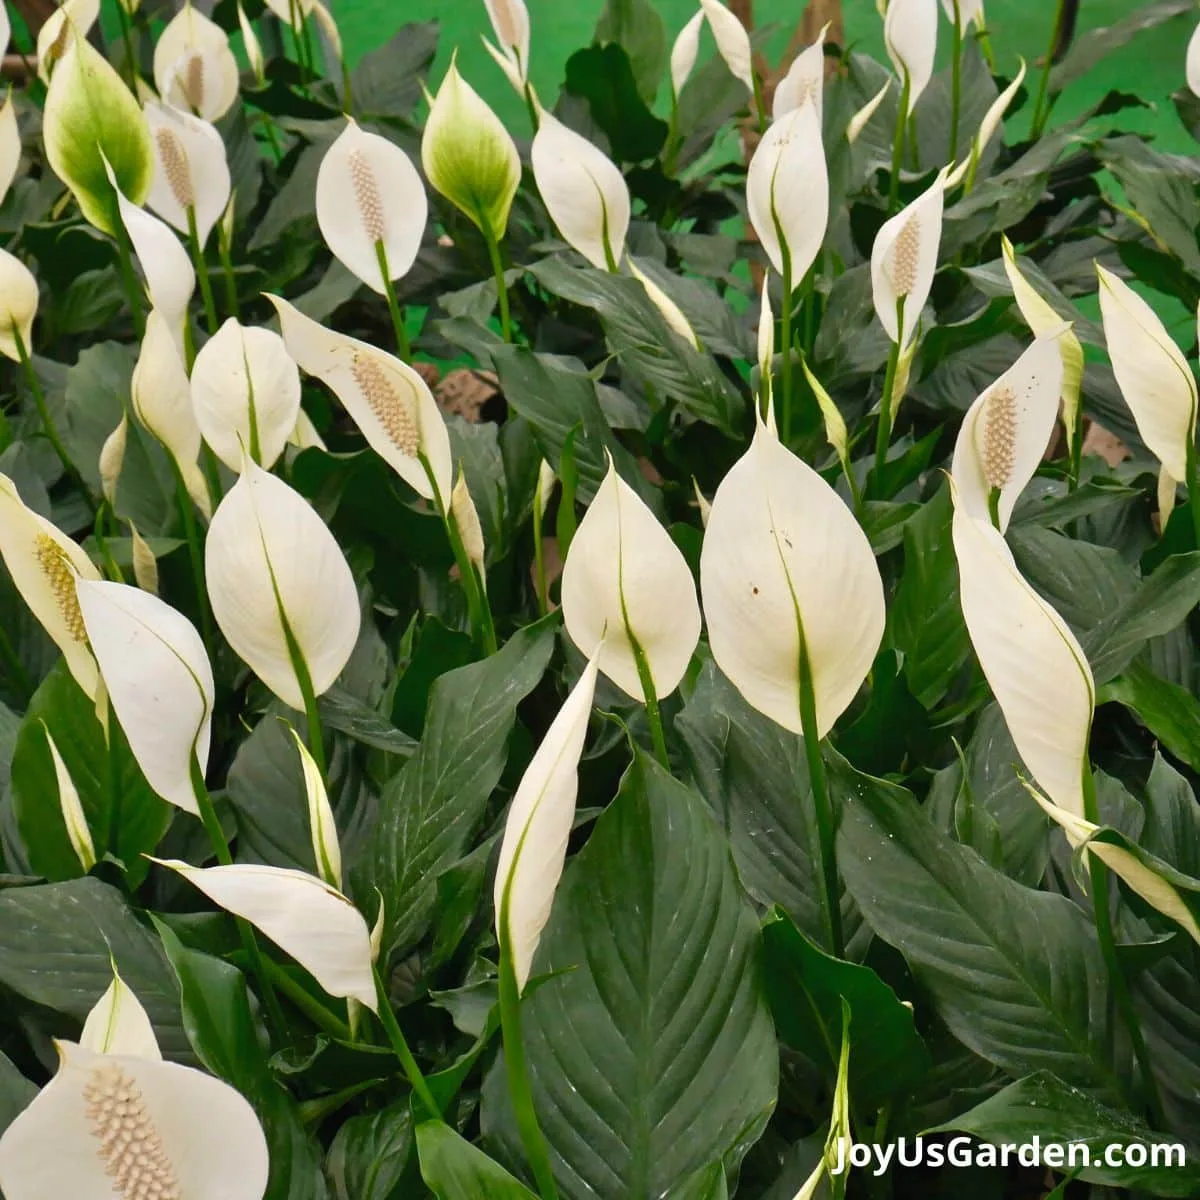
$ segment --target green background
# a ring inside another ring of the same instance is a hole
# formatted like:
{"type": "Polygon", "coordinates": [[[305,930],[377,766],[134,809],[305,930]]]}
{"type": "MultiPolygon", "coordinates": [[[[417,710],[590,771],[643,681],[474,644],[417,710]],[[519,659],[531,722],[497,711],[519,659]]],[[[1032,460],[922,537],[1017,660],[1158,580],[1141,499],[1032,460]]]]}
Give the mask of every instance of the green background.
{"type": "MultiPolygon", "coordinates": [[[[523,108],[480,42],[481,35],[490,32],[483,0],[335,0],[332,4],[351,62],[392,35],[404,22],[437,20],[443,29],[434,77],[439,78],[456,46],[464,75],[515,128],[523,118],[523,108]]],[[[1192,154],[1195,144],[1179,122],[1168,96],[1183,84],[1186,45],[1192,29],[1186,16],[1144,34],[1068,89],[1055,113],[1066,116],[1078,113],[1113,88],[1136,93],[1154,108],[1121,115],[1126,128],[1155,133],[1159,149],[1192,154]]],[[[571,53],[589,43],[604,0],[528,0],[532,31],[531,57],[533,82],[543,97],[553,97],[562,81],[564,64],[571,53]]],[[[1000,73],[1014,74],[1018,56],[1024,56],[1031,68],[1044,55],[1054,18],[1054,0],[989,0],[987,18],[1000,73]]],[[[844,0],[847,40],[883,58],[882,25],[873,0],[844,0]]],[[[770,61],[775,62],[804,7],[803,0],[756,0],[754,8],[757,26],[777,25],[780,31],[767,48],[770,61]]],[[[1077,34],[1115,22],[1139,6],[1129,0],[1082,0],[1077,34]]],[[[696,10],[699,0],[654,0],[672,39],[696,10]]],[[[940,57],[944,59],[949,47],[949,23],[939,22],[940,57]]],[[[701,57],[715,52],[707,30],[702,41],[701,57]]]]}

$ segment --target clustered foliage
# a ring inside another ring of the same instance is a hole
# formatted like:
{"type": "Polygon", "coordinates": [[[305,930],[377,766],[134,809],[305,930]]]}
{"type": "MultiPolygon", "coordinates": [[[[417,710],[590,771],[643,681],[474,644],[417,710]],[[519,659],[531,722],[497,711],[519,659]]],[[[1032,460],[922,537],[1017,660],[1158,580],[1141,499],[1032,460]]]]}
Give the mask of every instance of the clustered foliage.
{"type": "MultiPolygon", "coordinates": [[[[86,1160],[125,1197],[399,1200],[871,1197],[1200,1195],[1200,675],[1194,610],[1200,598],[1193,333],[1175,348],[1149,308],[1200,302],[1196,166],[1119,129],[1138,82],[1070,121],[1052,119],[1056,95],[1144,27],[1184,17],[1191,0],[1155,0],[1043,65],[985,30],[980,5],[891,0],[885,65],[828,37],[772,99],[736,17],[707,0],[672,52],[650,0],[609,0],[592,44],[570,57],[556,98],[526,85],[531,41],[521,0],[488,0],[500,66],[529,110],[513,142],[455,67],[434,87],[437,25],[410,25],[346,70],[328,10],[307,0],[218,4],[194,29],[122,0],[120,33],[100,55],[83,39],[94,13],[75,0],[39,47],[41,71],[0,112],[0,161],[14,176],[0,212],[0,872],[0,1185],[12,1200],[74,1195],[53,1172],[86,1160]],[[921,1136],[991,1144],[1082,1141],[1136,1152],[1074,1172],[1016,1165],[831,1174],[840,1146],[921,1136]],[[184,1164],[154,1104],[191,1090],[226,1143],[184,1164]],[[55,1143],[51,1097],[81,1087],[93,1141],[55,1143]],[[133,1166],[106,1122],[118,1101],[148,1140],[133,1166]],[[243,38],[249,65],[235,87],[225,34],[243,38]],[[932,73],[931,18],[954,63],[932,73]],[[204,207],[227,162],[230,200],[204,207]],[[155,1074],[157,1054],[205,1075],[155,1074]]],[[[1181,53],[1178,116],[1200,135],[1200,101],[1185,89],[1181,53]]]]}

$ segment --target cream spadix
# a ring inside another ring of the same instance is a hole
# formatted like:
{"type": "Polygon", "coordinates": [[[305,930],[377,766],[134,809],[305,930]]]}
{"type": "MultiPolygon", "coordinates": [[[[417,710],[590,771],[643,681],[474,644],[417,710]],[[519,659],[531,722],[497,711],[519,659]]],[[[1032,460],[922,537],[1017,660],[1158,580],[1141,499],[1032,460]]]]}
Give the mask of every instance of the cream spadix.
{"type": "Polygon", "coordinates": [[[822,28],[815,42],[797,54],[783,79],[777,84],[772,103],[772,116],[776,120],[804,104],[810,103],[815,107],[819,124],[823,113],[823,97],[825,68],[824,43],[829,26],[827,22],[822,28]]]}
{"type": "Polygon", "coordinates": [[[162,1055],[149,1017],[136,995],[121,978],[114,962],[112,982],[87,1015],[80,1037],[80,1046],[97,1054],[127,1055],[160,1062],[162,1055]]]}
{"type": "Polygon", "coordinates": [[[239,479],[214,512],[205,545],[206,578],[214,617],[233,649],[277,696],[297,710],[304,709],[304,694],[288,645],[290,633],[316,696],[326,692],[343,669],[356,643],[360,626],[358,597],[352,573],[333,535],[310,505],[286,484],[247,459],[239,479]]]}
{"type": "Polygon", "coordinates": [[[743,83],[752,94],[756,92],[752,62],[752,50],[749,36],[740,19],[718,0],[701,0],[701,7],[713,35],[718,51],[732,75],[743,83]]]}
{"type": "Polygon", "coordinates": [[[190,386],[178,343],[178,332],[172,330],[161,314],[153,310],[148,315],[145,333],[131,382],[131,395],[135,414],[142,425],[161,443],[171,456],[183,479],[187,491],[206,518],[211,516],[211,499],[198,460],[202,439],[192,406],[190,386]]]}
{"type": "Polygon", "coordinates": [[[631,208],[630,194],[622,173],[608,157],[588,140],[568,128],[550,114],[541,109],[538,129],[531,147],[531,163],[538,190],[554,223],[562,237],[594,266],[615,271],[623,255],[631,208]]]}
{"type": "Polygon", "coordinates": [[[189,233],[188,209],[194,210],[198,238],[202,246],[228,206],[231,194],[231,177],[224,142],[215,127],[200,118],[158,103],[148,102],[144,110],[153,145],[154,157],[153,179],[146,199],[147,205],[184,237],[189,233]]]}
{"type": "Polygon", "coordinates": [[[86,874],[96,865],[97,857],[90,830],[76,786],[47,725],[42,721],[41,723],[54,770],[60,810],[70,843],[82,870],[86,874]]]}
{"type": "Polygon", "coordinates": [[[125,1200],[187,1196],[187,1200],[262,1200],[268,1182],[269,1156],[265,1137],[253,1109],[236,1090],[216,1078],[180,1064],[127,1054],[98,1054],[72,1042],[56,1041],[60,1067],[51,1081],[0,1137],[0,1186],[9,1200],[42,1200],[46,1197],[105,1198],[121,1196],[125,1200]]]}
{"type": "Polygon", "coordinates": [[[1069,327],[1064,328],[1063,319],[1032,285],[1020,270],[1012,243],[1002,234],[1002,254],[1005,271],[1020,313],[1036,338],[1061,330],[1056,339],[1063,366],[1061,395],[1063,424],[1069,442],[1073,440],[1078,423],[1084,362],[1084,354],[1079,339],[1069,327]]]}
{"type": "Polygon", "coordinates": [[[370,934],[363,916],[345,896],[314,876],[301,871],[262,865],[224,865],[200,869],[178,860],[153,860],[183,876],[217,905],[249,922],[300,964],[332,996],[352,999],[377,1012],[377,999],[372,970],[370,934]]]}
{"type": "Polygon", "coordinates": [[[990,524],[972,516],[955,488],[952,538],[959,569],[961,604],[965,623],[980,664],[1002,712],[1018,753],[1040,788],[1059,806],[1078,817],[1084,814],[1083,777],[1095,699],[1093,678],[1084,652],[1063,619],[1020,574],[1002,535],[990,524]]]}
{"type": "Polygon", "coordinates": [[[192,112],[205,121],[216,121],[231,108],[238,96],[239,70],[225,31],[193,6],[190,0],[185,0],[184,5],[165,27],[155,46],[153,65],[155,84],[162,99],[171,106],[186,112],[192,112]]]}
{"type": "Polygon", "coordinates": [[[46,96],[43,117],[43,132],[46,157],[53,171],[69,188],[87,221],[103,232],[115,236],[116,198],[105,167],[110,165],[122,192],[135,204],[141,205],[147,197],[153,169],[149,130],[139,104],[110,63],[81,35],[68,25],[66,50],[55,69],[46,96]]]}
{"type": "Polygon", "coordinates": [[[878,318],[892,341],[907,349],[914,335],[931,288],[936,268],[942,229],[946,172],[944,168],[925,192],[881,226],[873,244],[871,262],[873,300],[878,318]],[[898,312],[901,299],[904,305],[902,319],[898,312]]]}
{"type": "Polygon", "coordinates": [[[1118,384],[1143,441],[1175,480],[1186,480],[1189,449],[1195,441],[1197,413],[1197,387],[1190,366],[1148,303],[1116,275],[1096,263],[1099,280],[1099,299],[1106,344],[1118,384]]]}
{"type": "Polygon", "coordinates": [[[700,35],[705,19],[705,13],[702,7],[689,19],[675,39],[670,56],[670,78],[673,96],[677,101],[687,80],[693,70],[698,56],[700,35]]]}
{"type": "Polygon", "coordinates": [[[417,256],[427,220],[428,202],[420,176],[404,151],[385,138],[361,129],[352,118],[321,160],[316,186],[316,215],[323,239],[340,262],[365,284],[381,295],[386,292],[378,247],[382,247],[390,281],[406,275],[417,256]]]}
{"type": "MultiPolygon", "coordinates": [[[[1016,363],[973,401],[961,425],[955,449],[952,468],[960,506],[975,519],[989,522],[993,508],[1000,533],[1005,531],[1018,498],[1034,474],[1045,453],[1057,420],[1059,399],[1062,387],[1062,358],[1054,335],[1038,338],[1016,363]]],[[[1068,328],[1060,322],[1060,331],[1068,328]]]]}
{"type": "Polygon", "coordinates": [[[698,642],[702,622],[692,574],[679,549],[639,495],[619,476],[610,458],[607,472],[573,538],[562,573],[561,601],[566,629],[574,644],[586,653],[604,640],[598,657],[600,671],[634,699],[644,698],[636,657],[642,655],[657,697],[666,696],[678,686],[698,642]]]}
{"type": "Polygon", "coordinates": [[[20,358],[19,339],[26,353],[32,353],[32,329],[39,302],[39,291],[36,278],[26,265],[9,251],[0,248],[0,353],[17,362],[20,358]]]}
{"type": "Polygon", "coordinates": [[[321,380],[337,395],[371,447],[409,485],[428,500],[435,497],[429,474],[436,480],[441,506],[449,505],[453,481],[451,452],[447,428],[429,387],[412,367],[368,344],[327,329],[278,296],[267,295],[279,315],[284,342],[303,370],[321,380]],[[421,461],[422,457],[430,464],[428,473],[421,461]]]}
{"type": "Polygon", "coordinates": [[[91,650],[76,594],[76,579],[100,579],[100,573],[82,548],[46,519],[25,505],[11,479],[0,473],[0,554],[22,599],[63,654],[73,678],[94,702],[100,694],[99,672],[91,650]]]}
{"type": "Polygon", "coordinates": [[[301,391],[299,369],[279,335],[268,329],[243,326],[231,316],[197,354],[191,376],[191,394],[196,420],[205,441],[230,470],[241,470],[243,450],[261,465],[269,468],[278,460],[298,419],[301,391]]]}
{"type": "Polygon", "coordinates": [[[936,49],[938,27],[937,0],[891,0],[887,9],[884,25],[885,47],[901,82],[907,84],[908,97],[907,114],[910,114],[932,78],[936,49]]]}
{"type": "Polygon", "coordinates": [[[495,879],[494,901],[499,941],[510,955],[519,991],[523,989],[562,874],[570,831],[574,820],[578,783],[578,766],[584,744],[603,647],[598,647],[551,725],[522,778],[508,812],[495,879]]]}
{"type": "Polygon", "coordinates": [[[719,667],[752,706],[792,732],[803,732],[800,704],[801,671],[807,672],[814,692],[817,735],[823,738],[853,699],[872,665],[885,624],[883,586],[870,544],[847,506],[814,470],[790,452],[760,419],[750,448],[722,480],[713,499],[702,546],[700,569],[702,601],[711,650],[719,667]]]}
{"type": "Polygon", "coordinates": [[[108,581],[79,581],[76,591],[84,623],[109,699],[147,782],[164,800],[195,815],[200,815],[191,780],[193,763],[202,777],[208,762],[214,691],[212,671],[202,639],[190,620],[157,597],[136,587],[108,581]]]}
{"type": "Polygon", "coordinates": [[[820,251],[827,227],[829,198],[828,179],[820,122],[815,106],[807,103],[783,116],[769,127],[756,149],[748,169],[746,189],[748,216],[774,269],[797,286],[820,251]]]}
{"type": "Polygon", "coordinates": [[[527,7],[523,0],[483,0],[497,41],[497,46],[493,46],[485,40],[485,46],[500,65],[516,90],[522,92],[528,79],[530,44],[530,21],[527,7]]]}
{"type": "Polygon", "coordinates": [[[467,216],[487,237],[497,242],[503,237],[522,171],[515,142],[495,113],[461,76],[453,59],[431,107],[422,138],[422,162],[429,184],[467,216]]]}

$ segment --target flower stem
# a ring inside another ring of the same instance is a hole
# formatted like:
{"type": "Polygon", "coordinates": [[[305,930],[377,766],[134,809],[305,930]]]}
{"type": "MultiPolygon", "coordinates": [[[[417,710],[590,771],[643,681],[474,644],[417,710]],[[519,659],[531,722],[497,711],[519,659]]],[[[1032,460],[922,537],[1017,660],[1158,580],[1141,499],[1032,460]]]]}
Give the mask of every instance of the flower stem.
{"type": "Polygon", "coordinates": [[[120,271],[123,286],[129,305],[136,335],[139,340],[144,336],[145,323],[142,295],[133,270],[131,248],[129,237],[120,218],[119,208],[114,200],[112,208],[120,271]]]}
{"type": "Polygon", "coordinates": [[[792,399],[793,387],[791,354],[792,344],[792,300],[793,284],[790,254],[781,238],[783,258],[780,352],[781,356],[781,394],[780,429],[782,443],[787,446],[790,439],[792,419],[792,399]]]}
{"type": "Polygon", "coordinates": [[[1055,12],[1055,18],[1051,28],[1051,36],[1047,49],[1031,124],[1030,137],[1035,141],[1041,134],[1049,117],[1052,104],[1049,98],[1049,82],[1054,63],[1055,50],[1059,43],[1062,27],[1066,14],[1066,0],[1058,0],[1055,12]]]}
{"type": "Polygon", "coordinates": [[[888,211],[889,216],[898,211],[900,174],[904,148],[911,83],[910,76],[906,70],[900,97],[895,129],[889,186],[888,211]]]}
{"type": "Polygon", "coordinates": [[[393,1011],[386,989],[377,965],[373,969],[378,1005],[378,1014],[380,1021],[412,1087],[431,1117],[441,1117],[441,1110],[414,1058],[393,1011]]]}
{"type": "Polygon", "coordinates": [[[188,492],[180,468],[173,455],[169,455],[175,480],[177,498],[189,554],[204,643],[211,660],[214,649],[214,638],[211,613],[206,589],[203,554],[191,497],[188,492]]]}
{"type": "Polygon", "coordinates": [[[218,327],[218,318],[207,264],[199,237],[194,205],[189,205],[187,209],[189,247],[202,294],[209,334],[216,334],[218,327]]]}
{"type": "Polygon", "coordinates": [[[521,1000],[512,959],[510,938],[507,931],[507,897],[506,893],[500,928],[499,990],[502,1038],[509,1092],[522,1142],[542,1200],[558,1200],[558,1194],[552,1171],[547,1144],[537,1119],[524,1049],[520,1006],[521,1000]]]}
{"type": "Polygon", "coordinates": [[[1082,412],[1077,412],[1068,447],[1068,492],[1073,492],[1078,488],[1080,480],[1083,436],[1083,425],[1082,412]]]}
{"type": "Polygon", "coordinates": [[[498,240],[489,229],[484,234],[494,278],[496,283],[502,338],[507,344],[513,341],[508,293],[498,240]]]}
{"type": "MultiPolygon", "coordinates": [[[[1109,901],[1109,877],[1106,869],[1095,853],[1087,852],[1089,880],[1098,939],[1106,968],[1108,980],[1119,1013],[1127,1029],[1141,1073],[1147,1103],[1153,1122],[1157,1128],[1165,1128],[1164,1116],[1148,1050],[1132,1000],[1125,974],[1117,955],[1109,901]]],[[[1100,824],[1095,784],[1090,764],[1085,762],[1083,772],[1085,818],[1094,824],[1100,824]]]]}
{"type": "Polygon", "coordinates": [[[957,157],[958,141],[958,130],[961,104],[963,33],[960,4],[960,0],[953,0],[953,30],[951,74],[951,108],[949,162],[954,163],[957,157]]]}
{"type": "MultiPolygon", "coordinates": [[[[243,918],[235,916],[235,922],[252,971],[259,983],[269,1022],[279,1036],[283,1036],[287,1026],[252,926],[243,918]]],[[[209,839],[219,864],[225,866],[233,864],[232,855],[196,757],[192,753],[190,763],[190,778],[201,821],[209,839]]]]}
{"type": "Polygon", "coordinates": [[[220,238],[218,246],[224,281],[226,314],[236,319],[240,318],[240,309],[235,272],[230,249],[224,238],[220,238]]]}
{"type": "Polygon", "coordinates": [[[418,456],[431,486],[435,506],[442,519],[458,570],[468,607],[468,613],[473,635],[487,656],[494,654],[498,649],[493,619],[485,587],[481,586],[478,574],[468,555],[449,505],[444,500],[431,465],[423,452],[418,456]]]}
{"type": "Polygon", "coordinates": [[[536,498],[533,508],[533,530],[536,590],[539,614],[544,617],[549,611],[548,587],[543,540],[543,514],[541,505],[536,498]]]}
{"type": "Polygon", "coordinates": [[[307,726],[307,743],[323,783],[328,784],[328,773],[323,741],[323,729],[313,684],[305,659],[277,596],[280,618],[289,654],[302,698],[307,726]]]}
{"type": "Polygon", "coordinates": [[[898,320],[897,324],[898,340],[894,342],[889,353],[876,435],[874,474],[877,489],[885,465],[893,427],[895,409],[894,394],[901,350],[901,340],[904,336],[903,321],[904,296],[897,301],[898,320]]]}
{"type": "Polygon", "coordinates": [[[390,275],[386,251],[383,241],[379,239],[375,244],[376,253],[389,310],[396,339],[397,349],[400,358],[407,363],[411,362],[412,354],[410,342],[407,333],[404,314],[399,305],[394,285],[390,275]]]}
{"type": "Polygon", "coordinates": [[[70,458],[62,441],[49,409],[45,394],[32,363],[29,350],[15,322],[10,326],[19,359],[47,438],[60,461],[66,473],[80,492],[93,516],[96,512],[96,506],[81,476],[70,458]]]}
{"type": "Polygon", "coordinates": [[[122,0],[117,0],[116,8],[118,13],[125,56],[125,63],[129,86],[134,95],[137,95],[138,68],[132,40],[131,27],[128,13],[122,0]]]}
{"type": "Polygon", "coordinates": [[[1187,482],[1189,506],[1191,511],[1196,548],[1200,550],[1200,460],[1194,443],[1189,443],[1187,454],[1187,482]]]}
{"type": "Polygon", "coordinates": [[[804,635],[801,627],[800,639],[799,688],[800,714],[816,822],[822,882],[825,898],[824,911],[828,943],[832,954],[840,959],[845,953],[841,918],[839,881],[836,857],[836,829],[817,727],[816,706],[811,667],[804,635]]]}
{"type": "Polygon", "coordinates": [[[663,767],[669,772],[670,766],[661,711],[654,682],[645,653],[629,625],[622,600],[623,616],[639,679],[642,688],[652,740],[656,756],[663,767]]]}
{"type": "Polygon", "coordinates": [[[334,1038],[344,1041],[352,1040],[349,1026],[317,999],[304,987],[291,977],[285,970],[268,958],[263,958],[263,964],[273,986],[315,1025],[334,1038]]]}

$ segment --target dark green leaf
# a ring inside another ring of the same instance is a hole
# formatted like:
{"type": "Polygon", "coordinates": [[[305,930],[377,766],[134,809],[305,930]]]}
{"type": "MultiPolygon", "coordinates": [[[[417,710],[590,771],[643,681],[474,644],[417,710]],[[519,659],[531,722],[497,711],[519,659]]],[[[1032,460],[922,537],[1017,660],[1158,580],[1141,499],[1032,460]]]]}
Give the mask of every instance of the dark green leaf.
{"type": "MultiPolygon", "coordinates": [[[[667,137],[667,124],[653,115],[640,94],[629,56],[621,45],[614,44],[594,45],[574,53],[566,63],[565,91],[586,100],[593,120],[608,139],[612,157],[617,163],[638,162],[656,157],[667,137]]],[[[656,10],[642,0],[640,5],[662,24],[656,10]]],[[[615,0],[616,4],[631,5],[631,0],[615,0]]]]}
{"type": "MultiPolygon", "coordinates": [[[[731,1173],[762,1130],[775,1104],[778,1066],[775,1039],[760,983],[758,924],[731,871],[726,844],[699,797],[638,752],[616,799],[599,819],[584,849],[566,871],[536,957],[535,972],[565,972],[536,991],[523,1005],[525,1038],[535,1102],[563,1197],[660,1196],[718,1156],[731,1173]]],[[[522,1159],[505,1088],[503,1064],[498,1062],[485,1081],[484,1126],[515,1162],[522,1159]]]]}
{"type": "Polygon", "coordinates": [[[442,1122],[426,1121],[417,1126],[416,1140],[423,1179],[439,1200],[481,1200],[484,1196],[490,1200],[535,1200],[536,1196],[493,1160],[442,1122]]]}
{"type": "Polygon", "coordinates": [[[2,1134],[17,1116],[23,1111],[37,1094],[38,1089],[20,1073],[8,1057],[0,1051],[0,1134],[2,1134]]]}
{"type": "Polygon", "coordinates": [[[421,97],[421,82],[431,66],[437,47],[439,28],[437,21],[403,24],[386,43],[378,44],[357,63],[351,77],[351,89],[356,113],[395,118],[408,116],[421,97]]]}
{"type": "Polygon", "coordinates": [[[335,1200],[402,1200],[412,1192],[400,1190],[414,1147],[411,1112],[407,1099],[376,1111],[350,1117],[339,1128],[328,1153],[326,1171],[335,1200]]]}
{"type": "MultiPolygon", "coordinates": [[[[667,58],[667,39],[663,20],[656,5],[648,0],[607,0],[597,24],[594,39],[601,46],[611,43],[617,43],[628,56],[638,91],[646,104],[653,104],[667,58]]],[[[568,90],[575,90],[570,87],[570,66],[568,62],[568,90]]]]}
{"type": "Polygon", "coordinates": [[[1099,702],[1116,701],[1128,707],[1170,752],[1196,770],[1200,770],[1200,703],[1192,693],[1155,675],[1144,663],[1134,661],[1121,675],[1104,686],[1098,697],[1099,702]]]}

